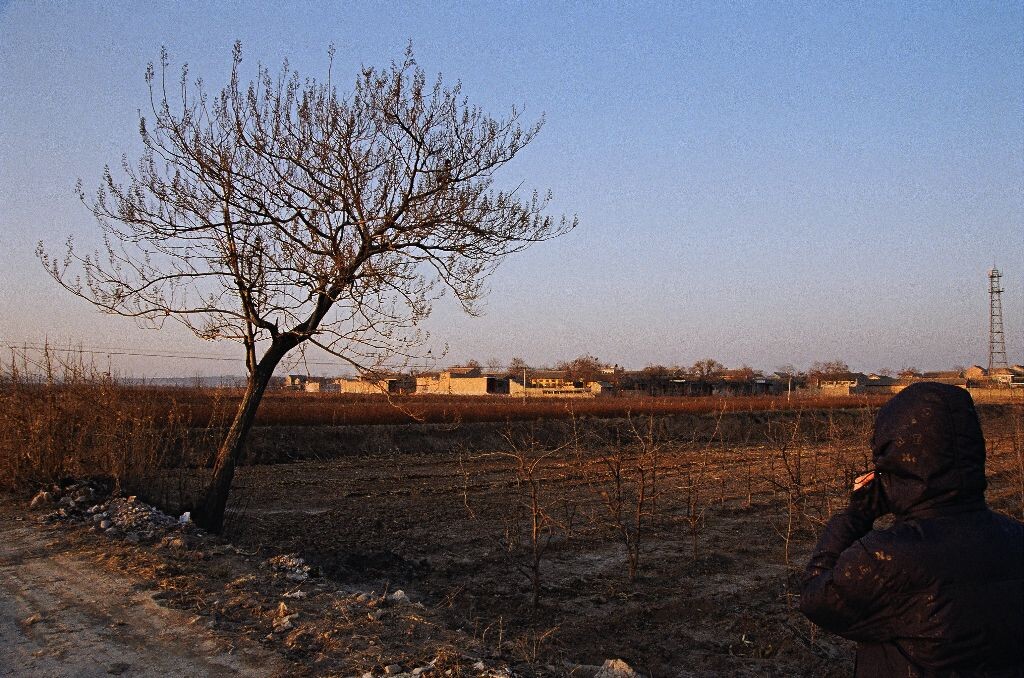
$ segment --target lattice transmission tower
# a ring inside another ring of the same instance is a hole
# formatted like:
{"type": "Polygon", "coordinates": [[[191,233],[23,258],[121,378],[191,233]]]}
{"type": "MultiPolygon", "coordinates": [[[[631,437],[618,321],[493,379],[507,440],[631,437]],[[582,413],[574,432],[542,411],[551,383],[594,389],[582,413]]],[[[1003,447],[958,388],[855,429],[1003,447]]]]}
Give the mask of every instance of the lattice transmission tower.
{"type": "Polygon", "coordinates": [[[992,368],[1008,367],[1003,326],[1001,296],[1003,291],[1000,282],[1002,275],[998,269],[994,267],[988,273],[989,280],[990,306],[990,325],[988,369],[991,374],[992,368]]]}

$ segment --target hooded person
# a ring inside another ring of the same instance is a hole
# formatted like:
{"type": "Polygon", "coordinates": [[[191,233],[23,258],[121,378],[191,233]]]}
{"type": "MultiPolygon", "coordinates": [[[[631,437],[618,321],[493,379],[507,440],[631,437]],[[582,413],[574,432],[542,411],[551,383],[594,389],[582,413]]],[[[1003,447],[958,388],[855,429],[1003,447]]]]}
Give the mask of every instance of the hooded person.
{"type": "Polygon", "coordinates": [[[995,677],[1024,676],[1024,524],[989,510],[985,502],[985,442],[971,396],[962,388],[923,381],[910,386],[891,399],[878,413],[872,443],[874,478],[852,494],[849,507],[831,517],[813,553],[802,580],[800,608],[811,622],[858,643],[855,676],[920,676],[995,677]],[[888,529],[872,530],[875,517],[892,513],[896,522],[888,529]]]}

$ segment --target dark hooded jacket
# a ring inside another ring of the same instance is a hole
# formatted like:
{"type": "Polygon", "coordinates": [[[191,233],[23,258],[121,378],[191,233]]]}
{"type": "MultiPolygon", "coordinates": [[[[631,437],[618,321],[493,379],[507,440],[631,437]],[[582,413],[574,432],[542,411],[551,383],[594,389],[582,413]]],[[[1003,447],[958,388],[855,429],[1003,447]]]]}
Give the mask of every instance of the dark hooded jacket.
{"type": "Polygon", "coordinates": [[[803,576],[800,610],[819,626],[857,642],[856,676],[1024,676],[1024,524],[988,510],[985,503],[985,443],[973,402],[966,390],[937,383],[917,383],[898,394],[878,413],[872,445],[876,473],[875,502],[853,500],[849,508],[830,519],[803,576]],[[873,518],[889,511],[896,516],[892,528],[872,531],[873,518]]]}

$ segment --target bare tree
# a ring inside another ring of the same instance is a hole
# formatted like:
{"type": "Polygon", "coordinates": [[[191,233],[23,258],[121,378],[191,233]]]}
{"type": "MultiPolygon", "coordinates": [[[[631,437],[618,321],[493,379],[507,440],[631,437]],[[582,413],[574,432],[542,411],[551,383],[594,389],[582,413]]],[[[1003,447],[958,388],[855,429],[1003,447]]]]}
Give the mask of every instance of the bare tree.
{"type": "Polygon", "coordinates": [[[827,362],[815,361],[808,370],[808,379],[812,384],[817,385],[821,380],[840,375],[849,374],[850,369],[847,363],[839,359],[835,359],[827,362]]]}
{"type": "Polygon", "coordinates": [[[514,378],[517,377],[522,378],[525,372],[529,367],[525,360],[519,357],[513,357],[510,362],[507,368],[507,375],[514,378]]]}
{"type": "Polygon", "coordinates": [[[566,372],[567,378],[575,383],[584,384],[588,382],[597,381],[602,377],[605,366],[598,358],[588,355],[582,355],[572,360],[560,362],[556,365],[556,369],[566,372]]]}
{"type": "Polygon", "coordinates": [[[431,302],[448,290],[473,314],[487,276],[504,256],[572,229],[576,219],[553,219],[544,213],[550,197],[496,189],[494,173],[514,158],[539,132],[542,121],[523,128],[514,107],[506,119],[493,118],[465,100],[459,84],[430,83],[408,49],[402,61],[381,69],[363,67],[349,95],[339,94],[329,66],[325,83],[302,77],[285,63],[276,75],[259,65],[251,82],[243,83],[241,46],[236,42],[229,84],[213,96],[183,67],[177,80],[171,75],[167,51],[147,71],[151,112],[139,122],[144,151],[135,165],[123,159],[121,180],[107,168],[94,200],[79,194],[97,219],[104,236],[105,252],[82,255],[69,239],[66,255],[50,255],[40,242],[37,255],[58,283],[109,313],[132,317],[158,328],[167,317],[180,322],[203,339],[231,339],[243,344],[248,375],[245,395],[218,452],[210,485],[194,516],[208,529],[220,530],[234,470],[262,396],[277,365],[291,350],[313,344],[361,371],[412,356],[426,337],[416,328],[431,311],[431,302]]]}
{"type": "Polygon", "coordinates": [[[693,379],[702,382],[710,382],[719,379],[726,368],[716,360],[708,358],[700,360],[694,363],[690,370],[690,374],[693,379]]]}

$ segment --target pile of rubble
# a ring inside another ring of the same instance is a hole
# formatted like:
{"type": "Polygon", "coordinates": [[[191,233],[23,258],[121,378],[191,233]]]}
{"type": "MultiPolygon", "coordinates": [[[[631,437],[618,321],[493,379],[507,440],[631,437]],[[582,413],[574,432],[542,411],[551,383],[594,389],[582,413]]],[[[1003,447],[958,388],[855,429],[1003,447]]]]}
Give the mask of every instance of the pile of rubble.
{"type": "Polygon", "coordinates": [[[271,558],[265,561],[264,565],[269,568],[277,575],[279,575],[290,581],[300,583],[317,574],[298,554],[282,554],[271,558]]]}
{"type": "MultiPolygon", "coordinates": [[[[395,678],[444,677],[456,675],[471,676],[478,678],[516,678],[520,675],[503,665],[488,666],[484,661],[463,655],[462,657],[439,656],[429,663],[409,670],[399,664],[390,664],[377,671],[368,671],[362,674],[360,678],[368,678],[391,677],[395,678]]],[[[579,665],[566,664],[561,671],[554,667],[546,667],[553,673],[557,672],[581,678],[644,678],[624,661],[620,659],[609,659],[601,666],[579,665]]]]}
{"type": "Polygon", "coordinates": [[[179,529],[194,529],[187,513],[179,518],[170,516],[139,500],[134,496],[109,498],[101,487],[85,482],[81,482],[62,487],[55,485],[48,490],[40,491],[31,501],[31,508],[55,508],[41,516],[41,521],[50,523],[61,522],[92,524],[95,530],[103,532],[112,537],[123,537],[129,541],[137,543],[150,543],[164,537],[169,531],[179,529]]]}

